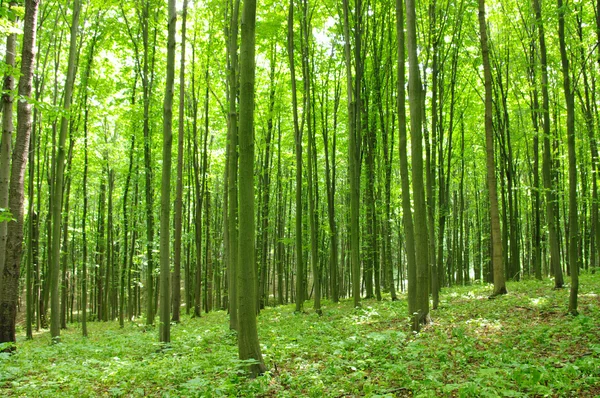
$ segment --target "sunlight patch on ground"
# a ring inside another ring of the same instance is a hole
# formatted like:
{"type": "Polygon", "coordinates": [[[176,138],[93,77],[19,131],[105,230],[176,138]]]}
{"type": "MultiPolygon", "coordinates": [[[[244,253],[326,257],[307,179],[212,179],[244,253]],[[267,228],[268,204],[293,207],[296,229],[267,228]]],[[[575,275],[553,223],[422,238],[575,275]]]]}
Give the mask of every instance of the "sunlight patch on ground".
{"type": "Polygon", "coordinates": [[[468,325],[472,325],[476,327],[476,332],[479,333],[483,332],[487,333],[490,331],[495,331],[499,332],[502,328],[502,325],[499,320],[493,320],[482,318],[475,319],[470,319],[464,322],[468,325]]]}
{"type": "Polygon", "coordinates": [[[538,307],[542,307],[546,305],[547,305],[548,301],[546,297],[535,297],[533,298],[529,298],[531,305],[538,307]]]}

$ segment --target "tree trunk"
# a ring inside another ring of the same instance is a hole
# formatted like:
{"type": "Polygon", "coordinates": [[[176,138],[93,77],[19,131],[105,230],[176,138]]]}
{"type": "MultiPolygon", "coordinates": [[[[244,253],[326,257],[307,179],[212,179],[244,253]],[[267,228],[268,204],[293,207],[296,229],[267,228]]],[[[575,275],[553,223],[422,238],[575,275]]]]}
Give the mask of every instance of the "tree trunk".
{"type": "Polygon", "coordinates": [[[354,307],[360,307],[360,230],[359,225],[360,207],[360,175],[361,131],[360,114],[361,110],[360,101],[361,91],[360,86],[362,77],[360,63],[360,37],[362,14],[362,0],[355,1],[355,23],[353,31],[355,32],[355,66],[356,74],[353,80],[352,69],[352,61],[350,37],[350,11],[347,0],[343,0],[344,26],[344,39],[345,59],[347,78],[348,128],[348,141],[350,200],[350,259],[352,278],[352,294],[354,307]]]}
{"type": "Polygon", "coordinates": [[[119,319],[120,327],[124,328],[125,310],[125,293],[126,277],[131,271],[128,267],[128,245],[129,247],[128,234],[129,223],[128,214],[128,208],[127,210],[129,188],[131,181],[134,160],[135,140],[135,134],[132,134],[131,139],[131,143],[129,159],[129,168],[125,184],[123,199],[123,260],[121,268],[120,278],[119,311],[119,319]]]}
{"type": "MultiPolygon", "coordinates": [[[[4,77],[3,83],[2,106],[2,134],[0,142],[0,209],[4,209],[8,209],[8,200],[10,176],[10,162],[12,142],[12,134],[14,129],[13,120],[13,99],[12,92],[14,89],[14,76],[12,75],[15,64],[16,52],[16,34],[14,33],[7,36],[5,61],[8,71],[4,77]]],[[[8,221],[0,221],[0,279],[1,279],[5,262],[8,221]]],[[[0,220],[3,215],[0,210],[0,220]]]]}
{"type": "Polygon", "coordinates": [[[263,161],[261,177],[262,195],[262,205],[260,209],[261,228],[260,247],[260,253],[261,257],[260,264],[260,272],[258,296],[259,309],[264,308],[268,301],[268,275],[267,271],[268,265],[268,239],[269,219],[270,185],[271,149],[271,145],[273,130],[273,122],[275,102],[275,60],[276,62],[275,46],[273,45],[270,50],[271,54],[270,60],[269,91],[269,103],[267,123],[267,130],[265,140],[265,153],[263,161]]]}
{"type": "Polygon", "coordinates": [[[67,159],[67,165],[65,178],[66,182],[66,188],[64,194],[64,211],[62,229],[63,227],[62,237],[63,241],[61,251],[61,289],[60,312],[60,329],[66,329],[67,313],[68,300],[67,296],[68,288],[67,271],[68,255],[68,237],[69,215],[71,180],[71,176],[70,178],[74,143],[71,129],[70,134],[70,141],[67,159]]]}
{"type": "Polygon", "coordinates": [[[579,265],[577,252],[579,228],[578,222],[577,193],[577,165],[575,141],[575,118],[574,93],[571,88],[569,59],[567,53],[565,38],[565,8],[562,0],[557,1],[559,22],[558,31],[563,79],[563,84],[567,113],[568,160],[569,192],[568,249],[568,262],[571,278],[571,282],[569,304],[569,314],[578,315],[577,304],[579,281],[579,265]]]}
{"type": "Polygon", "coordinates": [[[87,283],[88,275],[87,263],[88,259],[87,224],[88,198],[88,168],[89,164],[88,159],[88,127],[89,115],[88,92],[87,88],[93,60],[94,50],[98,37],[97,31],[96,31],[89,46],[89,50],[85,72],[84,72],[82,85],[84,89],[83,97],[84,117],[83,127],[84,133],[84,167],[82,180],[83,198],[82,231],[82,264],[81,293],[82,335],[86,338],[88,334],[87,329],[87,310],[88,296],[87,291],[88,287],[87,283]]]}
{"type": "Polygon", "coordinates": [[[173,308],[172,321],[176,322],[180,322],[181,282],[181,259],[182,237],[183,179],[184,145],[185,123],[185,63],[186,27],[188,0],[184,0],[182,14],[180,67],[179,84],[178,133],[177,156],[177,170],[176,193],[174,215],[174,261],[173,284],[173,308]]]}
{"type": "Polygon", "coordinates": [[[398,91],[397,106],[399,130],[399,155],[402,193],[403,224],[405,239],[405,245],[408,280],[408,311],[410,316],[413,316],[417,308],[416,299],[416,266],[414,232],[414,227],[411,206],[412,208],[410,193],[410,178],[408,166],[406,122],[405,75],[405,47],[404,24],[404,5],[401,0],[396,0],[396,25],[398,45],[398,78],[397,87],[398,91]]]}
{"type": "Polygon", "coordinates": [[[420,221],[415,223],[414,229],[416,272],[416,308],[418,322],[414,320],[413,329],[418,329],[418,324],[428,322],[429,316],[429,272],[428,249],[427,215],[423,182],[423,169],[422,128],[422,100],[423,90],[421,82],[417,53],[416,16],[414,0],[406,0],[407,42],[409,61],[409,100],[410,106],[412,177],[414,208],[414,219],[420,221]]]}
{"type": "Polygon", "coordinates": [[[171,305],[170,294],[170,238],[171,218],[170,213],[171,201],[170,197],[171,185],[172,143],[172,121],[173,113],[172,106],[174,91],[175,57],[176,14],[176,0],[168,0],[168,31],[166,84],[163,111],[163,157],[161,187],[160,257],[160,321],[159,342],[170,343],[170,309],[171,305]]]}
{"type": "Polygon", "coordinates": [[[229,66],[228,85],[228,96],[229,104],[227,148],[228,186],[228,233],[229,239],[228,270],[230,329],[238,330],[237,283],[238,261],[238,244],[239,240],[238,229],[238,117],[237,109],[238,89],[238,21],[240,0],[231,0],[232,13],[230,23],[228,42],[228,62],[229,66]]]}
{"type": "Polygon", "coordinates": [[[60,300],[59,293],[60,251],[61,217],[62,213],[65,158],[65,147],[67,131],[70,123],[68,113],[71,106],[73,88],[74,84],[77,50],[77,35],[79,24],[79,18],[80,4],[79,0],[75,0],[73,4],[71,31],[67,77],[64,90],[64,102],[63,109],[66,114],[61,119],[60,131],[56,156],[56,168],[53,192],[52,215],[52,244],[51,248],[52,252],[51,273],[51,335],[54,343],[60,342],[60,300]]]}
{"type": "Polygon", "coordinates": [[[240,146],[239,155],[239,234],[240,238],[238,244],[240,262],[238,268],[238,347],[240,360],[256,360],[247,367],[250,375],[254,377],[266,371],[262,356],[258,338],[256,319],[256,293],[254,261],[255,242],[254,197],[254,110],[255,70],[255,44],[256,0],[244,0],[241,28],[240,63],[240,105],[239,142],[240,146]]]}
{"type": "Polygon", "coordinates": [[[146,255],[147,259],[146,278],[146,324],[149,325],[153,324],[154,318],[153,295],[153,278],[154,264],[153,257],[154,235],[154,218],[153,213],[154,201],[152,184],[151,135],[149,121],[150,115],[151,85],[149,56],[150,52],[149,33],[149,12],[150,6],[148,0],[143,3],[141,14],[143,49],[142,82],[144,107],[143,124],[144,146],[145,189],[146,219],[146,255]]]}
{"type": "Polygon", "coordinates": [[[562,270],[560,264],[560,255],[555,211],[556,201],[556,195],[554,192],[554,181],[552,168],[552,158],[550,141],[551,137],[549,107],[548,78],[547,55],[541,9],[540,0],[533,0],[534,9],[538,27],[540,51],[540,58],[542,74],[542,91],[543,101],[542,105],[543,119],[543,131],[544,135],[543,144],[543,161],[542,170],[546,201],[546,215],[549,240],[551,269],[554,275],[555,280],[554,284],[555,288],[562,288],[564,284],[562,270]]]}
{"type": "Polygon", "coordinates": [[[301,312],[303,308],[304,298],[304,290],[303,282],[304,268],[302,236],[302,137],[302,132],[299,126],[298,114],[294,52],[294,18],[293,14],[294,10],[293,0],[290,0],[288,19],[288,35],[287,39],[290,68],[290,78],[291,82],[294,131],[295,143],[296,168],[295,205],[295,215],[296,271],[296,283],[295,312],[301,312]]]}
{"type": "Polygon", "coordinates": [[[486,152],[487,180],[490,208],[490,220],[492,247],[492,263],[494,278],[494,289],[493,296],[499,295],[507,293],[505,283],[499,215],[498,206],[497,187],[494,154],[493,130],[492,107],[492,77],[489,56],[487,31],[485,15],[485,0],[479,0],[479,23],[480,37],[483,59],[484,74],[485,96],[485,118],[486,152]]]}
{"type": "MultiPolygon", "coordinates": [[[[24,215],[23,217],[24,191],[24,181],[32,124],[32,105],[27,101],[18,101],[17,110],[17,135],[12,155],[11,172],[8,207],[14,220],[7,225],[7,235],[5,265],[1,276],[0,291],[0,343],[16,342],[15,329],[18,295],[18,284],[22,254],[24,215]]],[[[36,47],[36,31],[39,0],[25,0],[24,32],[18,93],[21,98],[30,98],[32,89],[33,71],[36,47]]],[[[9,351],[15,348],[9,346],[9,351]]]]}

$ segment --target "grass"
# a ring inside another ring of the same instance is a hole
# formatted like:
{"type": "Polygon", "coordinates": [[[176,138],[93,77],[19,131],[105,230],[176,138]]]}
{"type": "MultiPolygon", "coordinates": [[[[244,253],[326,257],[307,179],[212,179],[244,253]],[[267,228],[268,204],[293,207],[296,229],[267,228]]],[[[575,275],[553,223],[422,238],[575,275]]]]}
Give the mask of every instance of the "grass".
{"type": "Polygon", "coordinates": [[[396,302],[364,300],[362,309],[353,309],[351,300],[335,304],[325,300],[322,318],[313,313],[294,314],[292,305],[266,309],[259,315],[259,335],[268,373],[254,380],[246,379],[238,360],[235,334],[229,330],[226,312],[215,312],[196,319],[185,317],[182,323],[172,326],[172,344],[167,349],[158,345],[158,328],[144,326],[142,320],[129,323],[121,330],[117,322],[89,323],[89,338],[82,338],[77,324],[62,332],[62,343],[51,346],[49,332],[44,331],[28,342],[19,332],[18,351],[15,355],[0,354],[0,396],[63,397],[168,397],[229,396],[334,397],[365,396],[376,397],[421,396],[493,397],[500,396],[600,396],[600,275],[583,274],[580,280],[579,317],[567,315],[568,289],[552,290],[552,280],[508,283],[509,295],[489,300],[490,286],[476,285],[442,290],[440,309],[432,311],[433,323],[417,334],[411,333],[405,299],[396,302]]]}

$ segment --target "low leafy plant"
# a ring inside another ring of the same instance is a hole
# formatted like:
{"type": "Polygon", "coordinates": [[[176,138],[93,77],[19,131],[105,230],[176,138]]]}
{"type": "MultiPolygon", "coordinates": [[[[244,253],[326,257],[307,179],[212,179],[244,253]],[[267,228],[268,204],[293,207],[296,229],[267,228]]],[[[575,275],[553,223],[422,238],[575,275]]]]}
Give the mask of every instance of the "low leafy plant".
{"type": "Polygon", "coordinates": [[[335,303],[324,300],[322,317],[312,313],[296,314],[292,305],[264,309],[259,316],[259,336],[268,372],[257,379],[248,379],[243,369],[246,364],[238,360],[235,332],[229,330],[226,312],[214,312],[200,318],[183,318],[181,323],[172,325],[172,344],[166,348],[158,344],[157,329],[133,322],[120,329],[117,322],[88,322],[89,338],[82,338],[79,324],[70,325],[63,335],[61,344],[51,345],[48,331],[41,331],[29,342],[20,330],[15,354],[0,354],[0,396],[134,397],[261,396],[295,397],[352,396],[386,397],[403,396],[433,397],[438,396],[479,397],[512,396],[593,396],[593,388],[600,384],[600,310],[597,293],[600,289],[600,275],[582,274],[579,317],[567,316],[568,289],[552,290],[552,281],[527,280],[508,284],[509,295],[488,301],[489,285],[475,285],[442,290],[440,309],[431,312],[433,323],[416,334],[411,331],[405,298],[393,302],[386,296],[382,301],[364,300],[362,309],[354,309],[350,300],[335,303]]]}

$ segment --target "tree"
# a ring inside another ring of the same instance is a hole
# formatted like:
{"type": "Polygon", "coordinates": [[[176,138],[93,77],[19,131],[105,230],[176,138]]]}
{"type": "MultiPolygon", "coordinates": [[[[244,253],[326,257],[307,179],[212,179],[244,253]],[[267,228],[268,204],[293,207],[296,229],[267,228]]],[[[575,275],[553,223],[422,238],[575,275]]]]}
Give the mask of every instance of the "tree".
{"type": "Polygon", "coordinates": [[[170,297],[170,212],[171,170],[172,158],[171,154],[172,148],[172,106],[174,91],[175,53],[176,18],[176,0],[169,0],[168,7],[168,34],[167,57],[167,74],[163,113],[163,158],[161,198],[160,265],[160,332],[159,341],[165,343],[170,343],[170,308],[171,304],[170,297]]]}
{"type": "Polygon", "coordinates": [[[228,240],[228,275],[229,297],[230,329],[238,330],[238,300],[237,285],[238,263],[238,169],[238,113],[237,109],[238,89],[238,25],[240,0],[232,0],[229,4],[231,15],[229,23],[227,50],[228,62],[228,116],[227,149],[227,174],[228,182],[227,186],[228,204],[228,228],[227,232],[228,240]]]}
{"type": "Polygon", "coordinates": [[[563,79],[563,86],[567,112],[568,161],[569,201],[569,231],[568,252],[569,256],[568,261],[571,277],[571,284],[569,302],[569,314],[578,315],[577,304],[577,299],[579,283],[578,242],[578,235],[579,227],[578,223],[577,190],[577,166],[575,136],[575,108],[574,93],[571,87],[569,57],[568,58],[565,37],[565,7],[562,0],[558,0],[558,24],[559,46],[560,50],[563,79]]]}
{"type": "Polygon", "coordinates": [[[174,216],[174,262],[173,285],[173,311],[172,320],[179,323],[180,317],[180,308],[181,296],[180,292],[181,270],[182,227],[183,191],[183,169],[184,145],[185,123],[185,65],[186,27],[188,0],[184,0],[182,14],[180,69],[179,84],[178,132],[177,155],[177,169],[176,192],[174,216]]]}
{"type": "Polygon", "coordinates": [[[417,55],[416,14],[414,0],[406,0],[407,45],[409,60],[409,103],[410,107],[412,176],[414,208],[414,218],[419,221],[415,223],[414,231],[415,243],[416,278],[416,306],[414,310],[417,313],[413,328],[418,328],[417,324],[429,322],[429,274],[427,218],[423,178],[422,118],[422,88],[417,55]]]}
{"type": "Polygon", "coordinates": [[[343,4],[344,34],[344,49],[347,79],[348,127],[348,157],[350,196],[350,260],[352,276],[352,289],[353,303],[355,307],[360,307],[360,255],[359,251],[360,239],[359,235],[360,197],[360,159],[362,138],[361,127],[361,83],[362,79],[361,58],[361,42],[362,0],[357,0],[355,4],[355,18],[354,35],[355,44],[354,53],[355,77],[352,73],[352,58],[350,38],[350,12],[348,0],[344,0],[343,4]]]}
{"type": "MultiPolygon", "coordinates": [[[[24,191],[24,179],[32,127],[32,103],[27,100],[20,100],[17,106],[17,135],[12,153],[11,176],[9,190],[9,208],[14,221],[8,222],[5,264],[0,280],[0,343],[11,342],[16,343],[15,327],[16,321],[18,294],[18,285],[22,252],[24,215],[23,217],[24,191]]],[[[18,86],[18,93],[21,98],[31,98],[36,46],[36,31],[39,0],[25,0],[25,7],[24,28],[19,85],[18,86]]]]}
{"type": "Polygon", "coordinates": [[[248,365],[249,374],[253,377],[263,373],[266,369],[264,364],[258,339],[256,319],[256,282],[254,254],[255,249],[254,190],[254,142],[255,46],[256,0],[245,0],[243,6],[241,29],[240,60],[240,83],[239,158],[239,236],[238,297],[238,341],[239,359],[244,360],[255,360],[248,365]]]}
{"type": "Polygon", "coordinates": [[[539,34],[540,58],[542,77],[542,101],[543,123],[543,160],[542,171],[546,200],[546,219],[548,230],[551,267],[555,280],[555,288],[563,288],[563,279],[562,270],[560,264],[560,258],[558,236],[556,228],[557,221],[556,214],[556,195],[554,191],[554,181],[552,168],[551,137],[549,89],[547,51],[546,49],[544,27],[542,19],[540,0],[534,0],[533,2],[539,34]]]}
{"type": "Polygon", "coordinates": [[[489,56],[488,41],[485,11],[485,0],[479,0],[479,21],[480,41],[482,53],[484,74],[485,98],[485,119],[486,153],[487,185],[490,205],[489,209],[490,213],[490,221],[492,245],[492,262],[494,281],[494,291],[492,296],[502,295],[507,293],[505,282],[500,225],[498,206],[496,173],[494,155],[493,128],[492,103],[492,77],[489,56]]]}
{"type": "Polygon", "coordinates": [[[301,312],[303,308],[304,298],[304,270],[302,229],[302,177],[302,131],[299,126],[298,107],[296,84],[294,52],[294,0],[290,0],[288,18],[288,38],[287,38],[290,67],[290,71],[293,119],[296,163],[295,208],[295,215],[296,269],[296,303],[295,308],[296,312],[301,312]]]}
{"type": "Polygon", "coordinates": [[[410,178],[408,168],[407,141],[406,127],[405,78],[405,47],[404,24],[404,5],[402,0],[396,0],[396,23],[398,47],[398,77],[397,81],[398,91],[397,104],[399,136],[399,156],[402,192],[402,198],[403,222],[405,238],[405,247],[407,259],[408,289],[408,313],[412,316],[416,309],[416,266],[414,232],[414,227],[411,207],[410,184],[410,178]]]}
{"type": "Polygon", "coordinates": [[[60,342],[60,321],[59,314],[60,308],[59,285],[59,276],[61,255],[60,254],[60,243],[64,180],[65,158],[66,152],[65,147],[67,131],[69,127],[70,118],[69,115],[69,110],[71,106],[73,89],[75,80],[75,72],[77,52],[77,35],[79,26],[80,0],[74,0],[73,5],[67,79],[65,82],[64,95],[64,103],[63,107],[65,114],[61,117],[60,133],[57,145],[58,145],[56,156],[56,168],[52,202],[52,237],[51,292],[51,334],[54,342],[60,342]]]}

